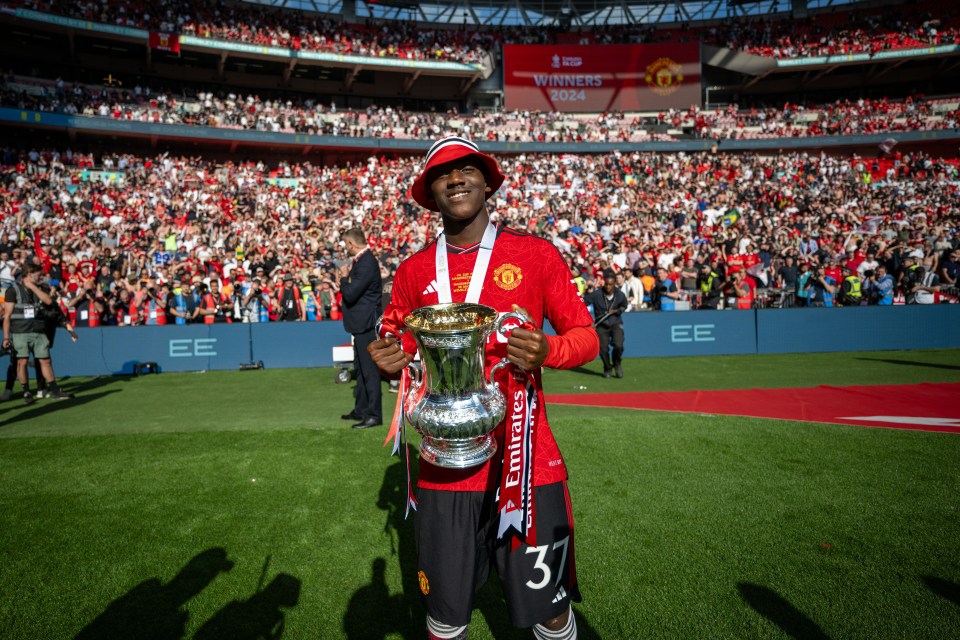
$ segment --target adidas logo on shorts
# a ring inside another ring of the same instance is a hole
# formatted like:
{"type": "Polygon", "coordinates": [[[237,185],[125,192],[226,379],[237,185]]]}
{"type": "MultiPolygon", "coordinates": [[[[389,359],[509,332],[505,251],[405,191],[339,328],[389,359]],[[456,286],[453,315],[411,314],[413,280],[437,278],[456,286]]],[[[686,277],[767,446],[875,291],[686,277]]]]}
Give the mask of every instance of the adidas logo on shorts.
{"type": "Polygon", "coordinates": [[[563,599],[567,597],[567,594],[563,586],[560,586],[556,596],[553,598],[552,603],[556,604],[563,600],[563,599]]]}

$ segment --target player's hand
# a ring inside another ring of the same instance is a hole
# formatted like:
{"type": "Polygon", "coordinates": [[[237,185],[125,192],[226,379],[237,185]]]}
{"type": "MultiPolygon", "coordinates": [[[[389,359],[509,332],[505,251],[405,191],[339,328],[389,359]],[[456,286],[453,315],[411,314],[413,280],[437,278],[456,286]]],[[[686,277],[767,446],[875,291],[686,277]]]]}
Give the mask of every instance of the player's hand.
{"type": "Polygon", "coordinates": [[[367,349],[373,361],[381,372],[387,376],[392,376],[401,371],[413,360],[413,357],[402,350],[399,343],[396,338],[389,337],[377,340],[369,344],[367,349]]]}
{"type": "MultiPolygon", "coordinates": [[[[539,327],[533,330],[517,327],[511,331],[507,341],[507,357],[510,362],[526,370],[533,370],[541,367],[549,355],[549,345],[545,335],[539,327]]],[[[530,314],[523,307],[513,304],[513,311],[518,312],[529,318],[530,314]]]]}

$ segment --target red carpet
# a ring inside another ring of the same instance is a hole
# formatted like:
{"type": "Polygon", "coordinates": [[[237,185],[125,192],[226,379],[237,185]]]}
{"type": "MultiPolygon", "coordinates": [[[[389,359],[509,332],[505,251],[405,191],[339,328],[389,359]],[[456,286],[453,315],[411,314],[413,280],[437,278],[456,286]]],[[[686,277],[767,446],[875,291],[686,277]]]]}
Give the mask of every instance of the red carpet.
{"type": "Polygon", "coordinates": [[[896,385],[770,389],[718,390],[707,391],[589,394],[547,394],[547,403],[742,416],[877,427],[909,429],[960,434],[960,383],[924,383],[915,385],[896,385]]]}

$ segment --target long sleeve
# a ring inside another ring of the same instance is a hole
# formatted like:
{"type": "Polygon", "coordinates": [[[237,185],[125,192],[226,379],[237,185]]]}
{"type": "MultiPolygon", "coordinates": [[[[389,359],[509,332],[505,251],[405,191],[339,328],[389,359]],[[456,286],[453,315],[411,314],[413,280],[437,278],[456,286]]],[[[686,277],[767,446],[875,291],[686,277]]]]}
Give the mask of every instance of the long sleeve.
{"type": "Polygon", "coordinates": [[[599,340],[594,327],[573,327],[561,336],[546,335],[550,350],[549,354],[543,366],[558,369],[567,369],[582,365],[594,359],[599,352],[599,340]]]}

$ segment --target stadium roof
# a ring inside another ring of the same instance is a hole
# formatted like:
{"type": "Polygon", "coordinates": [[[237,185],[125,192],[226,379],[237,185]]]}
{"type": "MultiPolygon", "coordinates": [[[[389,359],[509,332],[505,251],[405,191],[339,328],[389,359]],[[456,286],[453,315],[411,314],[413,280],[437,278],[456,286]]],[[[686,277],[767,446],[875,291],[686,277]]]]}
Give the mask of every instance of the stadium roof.
{"type": "Polygon", "coordinates": [[[559,26],[564,28],[597,27],[616,25],[653,24],[722,20],[734,17],[758,16],[789,13],[793,6],[806,4],[806,10],[813,11],[854,4],[863,0],[808,0],[804,3],[793,0],[508,0],[458,0],[427,2],[410,2],[406,0],[245,0],[249,2],[271,6],[335,14],[362,19],[370,18],[395,19],[456,25],[513,26],[559,26]]]}

